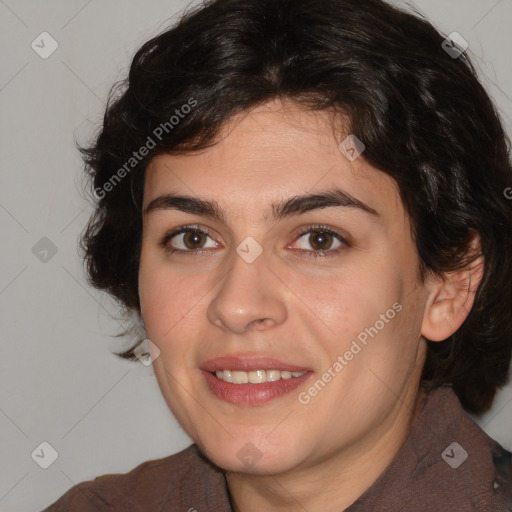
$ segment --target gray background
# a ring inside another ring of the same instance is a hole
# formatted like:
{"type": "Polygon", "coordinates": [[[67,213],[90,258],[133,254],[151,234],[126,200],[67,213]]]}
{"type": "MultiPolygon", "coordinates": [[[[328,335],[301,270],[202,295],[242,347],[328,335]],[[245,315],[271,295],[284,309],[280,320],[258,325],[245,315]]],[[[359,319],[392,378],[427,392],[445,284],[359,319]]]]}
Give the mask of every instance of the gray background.
{"type": "MultiPolygon", "coordinates": [[[[191,442],[170,414],[157,386],[151,367],[118,359],[110,351],[121,349],[121,341],[110,336],[119,331],[119,323],[110,316],[117,311],[114,302],[86,285],[77,251],[77,239],[92,209],[81,195],[81,162],[73,141],[86,142],[100,125],[109,86],[125,76],[135,49],[162,30],[188,2],[173,0],[100,1],[96,0],[0,0],[0,28],[2,67],[0,72],[1,148],[0,222],[2,237],[0,284],[1,353],[0,410],[0,511],[33,511],[43,509],[76,483],[101,474],[128,471],[144,460],[159,458],[181,450],[191,442]],[[58,50],[44,60],[30,47],[33,40],[45,30],[58,42],[58,50]],[[58,452],[58,459],[47,469],[42,469],[30,455],[45,440],[58,452]],[[41,262],[31,249],[46,236],[58,251],[41,262]]],[[[416,0],[414,4],[446,34],[457,31],[467,40],[485,86],[498,105],[510,134],[512,111],[512,30],[512,0],[416,0]]],[[[500,391],[492,411],[476,421],[506,448],[512,449],[512,385],[500,391]]]]}

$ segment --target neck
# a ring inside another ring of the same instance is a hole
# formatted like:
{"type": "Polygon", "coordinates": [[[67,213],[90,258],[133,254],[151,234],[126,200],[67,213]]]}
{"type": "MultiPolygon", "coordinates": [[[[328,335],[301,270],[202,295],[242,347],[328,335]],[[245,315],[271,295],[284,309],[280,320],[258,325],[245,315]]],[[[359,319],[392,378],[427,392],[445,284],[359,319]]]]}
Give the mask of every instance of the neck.
{"type": "Polygon", "coordinates": [[[263,512],[277,511],[298,512],[331,512],[344,510],[360,497],[377,479],[390,464],[407,438],[414,423],[423,408],[425,397],[424,392],[413,389],[408,396],[401,397],[394,408],[378,429],[349,447],[344,447],[326,459],[304,468],[296,469],[276,475],[254,475],[230,472],[226,474],[227,483],[234,511],[241,512],[256,510],[263,512]]]}

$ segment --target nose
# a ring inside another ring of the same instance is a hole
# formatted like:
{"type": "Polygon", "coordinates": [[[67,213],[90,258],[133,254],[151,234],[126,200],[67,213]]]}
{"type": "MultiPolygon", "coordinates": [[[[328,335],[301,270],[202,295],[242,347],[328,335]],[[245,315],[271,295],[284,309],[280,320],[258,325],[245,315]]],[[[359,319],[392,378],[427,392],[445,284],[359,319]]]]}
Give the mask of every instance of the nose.
{"type": "Polygon", "coordinates": [[[284,322],[287,315],[284,285],[269,267],[264,251],[254,262],[248,263],[236,253],[232,257],[226,275],[219,286],[208,307],[207,314],[209,321],[215,325],[233,333],[242,334],[249,330],[263,330],[284,322]]]}

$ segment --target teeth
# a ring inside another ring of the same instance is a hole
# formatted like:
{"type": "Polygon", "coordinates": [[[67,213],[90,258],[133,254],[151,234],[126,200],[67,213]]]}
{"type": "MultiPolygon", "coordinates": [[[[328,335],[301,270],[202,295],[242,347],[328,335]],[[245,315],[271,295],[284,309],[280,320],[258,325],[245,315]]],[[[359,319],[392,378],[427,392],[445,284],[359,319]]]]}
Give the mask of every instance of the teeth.
{"type": "Polygon", "coordinates": [[[278,370],[267,370],[266,374],[266,378],[267,382],[271,382],[279,380],[281,377],[281,372],[278,370]]]}
{"type": "Polygon", "coordinates": [[[247,372],[242,371],[218,370],[215,373],[216,377],[226,382],[230,382],[236,384],[245,384],[249,383],[253,384],[277,381],[281,379],[287,380],[293,378],[299,377],[307,372],[305,371],[294,372],[275,370],[259,370],[247,372]]]}
{"type": "Polygon", "coordinates": [[[252,371],[248,372],[248,379],[250,383],[259,383],[266,382],[266,371],[264,370],[258,370],[256,371],[252,371]]]}
{"type": "Polygon", "coordinates": [[[232,382],[235,384],[244,384],[248,383],[248,376],[247,372],[237,371],[232,371],[232,382]]]}

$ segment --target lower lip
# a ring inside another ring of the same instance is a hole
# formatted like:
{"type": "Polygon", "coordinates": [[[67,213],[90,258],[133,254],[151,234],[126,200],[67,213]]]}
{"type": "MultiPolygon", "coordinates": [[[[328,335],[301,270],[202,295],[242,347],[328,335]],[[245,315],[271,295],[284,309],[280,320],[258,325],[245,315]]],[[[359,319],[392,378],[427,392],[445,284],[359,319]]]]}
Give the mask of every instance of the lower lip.
{"type": "Polygon", "coordinates": [[[235,384],[223,381],[211,373],[203,370],[202,371],[210,390],[219,398],[230,403],[248,405],[257,405],[267,403],[284,395],[289,393],[294,390],[308,379],[313,374],[309,371],[299,377],[293,377],[289,379],[282,379],[272,382],[253,384],[235,384]]]}

